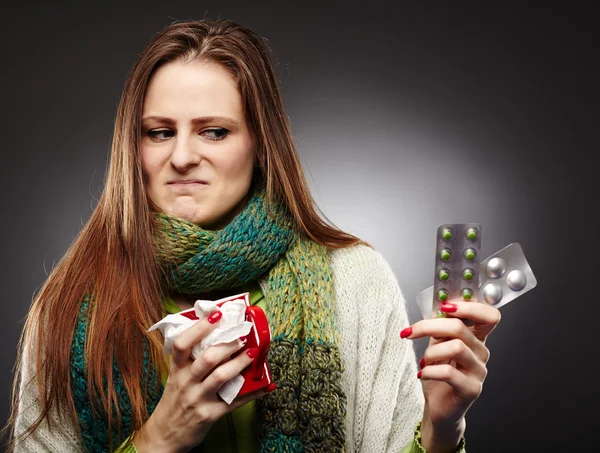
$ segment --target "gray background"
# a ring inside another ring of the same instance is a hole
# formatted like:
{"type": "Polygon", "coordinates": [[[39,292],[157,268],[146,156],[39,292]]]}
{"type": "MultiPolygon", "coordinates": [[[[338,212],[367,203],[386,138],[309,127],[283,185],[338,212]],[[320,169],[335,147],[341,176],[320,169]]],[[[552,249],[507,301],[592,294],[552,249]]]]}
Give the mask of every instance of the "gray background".
{"type": "MultiPolygon", "coordinates": [[[[2,126],[0,177],[2,204],[2,299],[3,319],[0,382],[0,422],[5,423],[17,338],[33,294],[86,222],[102,189],[116,108],[128,69],[151,36],[175,19],[228,18],[244,23],[268,39],[277,59],[277,71],[298,149],[319,207],[336,225],[373,243],[390,262],[406,297],[412,322],[420,319],[415,294],[432,284],[435,227],[444,222],[476,221],[484,224],[484,257],[515,241],[520,243],[538,279],[538,287],[502,308],[503,320],[487,342],[492,353],[484,392],[468,413],[468,452],[569,451],[591,445],[593,430],[588,412],[598,406],[592,371],[596,306],[592,266],[596,266],[597,226],[592,220],[597,169],[598,76],[591,9],[490,5],[448,6],[446,2],[402,2],[394,7],[371,2],[339,7],[320,2],[287,5],[282,2],[141,2],[117,6],[36,5],[24,2],[2,13],[2,126]]],[[[427,343],[418,340],[419,358],[427,343]]]]}

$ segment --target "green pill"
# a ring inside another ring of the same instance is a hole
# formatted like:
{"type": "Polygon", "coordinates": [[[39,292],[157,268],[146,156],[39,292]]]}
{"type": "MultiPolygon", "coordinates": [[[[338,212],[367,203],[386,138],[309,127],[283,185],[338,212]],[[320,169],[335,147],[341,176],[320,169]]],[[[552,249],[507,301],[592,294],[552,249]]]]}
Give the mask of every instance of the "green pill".
{"type": "Polygon", "coordinates": [[[447,317],[447,313],[439,311],[437,315],[437,318],[445,318],[447,317]]]}
{"type": "Polygon", "coordinates": [[[440,257],[443,261],[448,261],[450,258],[451,254],[449,249],[445,248],[441,250],[439,255],[440,257]]]}
{"type": "Polygon", "coordinates": [[[449,279],[450,275],[449,271],[447,269],[444,269],[440,270],[438,275],[439,279],[443,281],[447,281],[449,279]]]}
{"type": "Polygon", "coordinates": [[[453,233],[451,229],[446,227],[442,229],[442,236],[444,239],[445,240],[449,240],[453,237],[453,233]]]}
{"type": "Polygon", "coordinates": [[[462,296],[465,301],[471,300],[472,296],[472,291],[467,288],[466,288],[462,290],[462,296]]]}
{"type": "Polygon", "coordinates": [[[469,228],[467,231],[467,239],[471,241],[472,241],[476,240],[477,236],[477,230],[474,228],[469,228]]]}
{"type": "Polygon", "coordinates": [[[476,253],[474,249],[470,248],[468,248],[464,253],[464,257],[469,261],[471,261],[475,259],[476,253]]]}
{"type": "Polygon", "coordinates": [[[442,289],[438,291],[437,296],[438,300],[443,301],[447,300],[448,296],[448,292],[446,290],[442,289]]]}
{"type": "Polygon", "coordinates": [[[474,274],[472,269],[465,269],[463,272],[463,279],[469,281],[473,279],[474,274]]]}

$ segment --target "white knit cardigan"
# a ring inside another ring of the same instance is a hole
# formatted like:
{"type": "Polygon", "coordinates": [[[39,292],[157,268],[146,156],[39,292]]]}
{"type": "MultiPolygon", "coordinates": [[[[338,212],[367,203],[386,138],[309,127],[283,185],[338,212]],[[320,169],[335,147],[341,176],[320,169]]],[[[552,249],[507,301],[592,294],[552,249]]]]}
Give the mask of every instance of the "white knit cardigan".
{"type": "MultiPolygon", "coordinates": [[[[348,453],[397,453],[412,440],[415,427],[423,415],[424,400],[421,384],[417,377],[417,367],[413,342],[399,337],[400,331],[409,325],[405,301],[396,278],[387,262],[379,252],[362,244],[342,249],[330,250],[335,292],[337,324],[341,338],[340,353],[345,367],[341,384],[347,397],[346,446],[348,453]]],[[[15,453],[59,452],[66,453],[84,451],[77,429],[67,417],[59,420],[54,407],[50,414],[52,431],[48,429],[46,420],[23,442],[17,445],[15,453]]],[[[19,434],[32,424],[41,412],[35,378],[26,386],[31,378],[31,368],[24,367],[20,390],[20,401],[14,433],[19,434]]],[[[23,361],[29,365],[28,344],[24,346],[23,361]]],[[[264,293],[266,280],[260,280],[260,284],[264,293]]]]}

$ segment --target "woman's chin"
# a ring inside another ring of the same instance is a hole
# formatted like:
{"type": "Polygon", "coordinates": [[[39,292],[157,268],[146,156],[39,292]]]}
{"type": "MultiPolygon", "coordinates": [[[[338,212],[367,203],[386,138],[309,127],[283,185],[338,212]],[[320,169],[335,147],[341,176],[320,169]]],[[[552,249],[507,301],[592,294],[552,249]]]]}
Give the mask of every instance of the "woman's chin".
{"type": "Polygon", "coordinates": [[[199,213],[197,208],[186,206],[176,206],[169,209],[169,214],[188,221],[197,225],[202,224],[205,220],[201,214],[199,213]]]}
{"type": "Polygon", "coordinates": [[[232,214],[227,214],[223,215],[219,213],[212,213],[212,215],[207,215],[207,209],[201,209],[196,202],[189,202],[192,200],[178,200],[178,202],[172,204],[165,209],[166,213],[188,221],[206,230],[219,230],[224,228],[232,214]]]}

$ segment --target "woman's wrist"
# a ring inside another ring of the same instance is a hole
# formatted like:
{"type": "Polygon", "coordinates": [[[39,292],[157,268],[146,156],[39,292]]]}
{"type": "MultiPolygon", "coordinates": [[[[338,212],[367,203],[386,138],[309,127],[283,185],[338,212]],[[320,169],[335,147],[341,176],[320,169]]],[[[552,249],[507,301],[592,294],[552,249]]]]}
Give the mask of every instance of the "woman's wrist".
{"type": "Polygon", "coordinates": [[[135,434],[133,442],[138,453],[180,453],[185,450],[177,450],[173,445],[169,445],[160,434],[159,430],[152,426],[152,418],[150,418],[135,434]]]}
{"type": "Polygon", "coordinates": [[[455,453],[464,434],[466,427],[466,419],[463,417],[458,424],[451,426],[435,426],[428,417],[424,415],[421,425],[421,437],[420,441],[423,448],[429,453],[455,453]]]}

